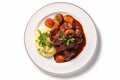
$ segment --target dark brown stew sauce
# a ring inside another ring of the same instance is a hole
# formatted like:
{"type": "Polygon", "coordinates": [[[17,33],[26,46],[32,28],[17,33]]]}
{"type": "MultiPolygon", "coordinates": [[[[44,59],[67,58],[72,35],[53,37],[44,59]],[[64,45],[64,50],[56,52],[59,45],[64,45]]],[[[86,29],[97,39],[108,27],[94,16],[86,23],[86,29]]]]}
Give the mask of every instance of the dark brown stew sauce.
{"type": "Polygon", "coordinates": [[[62,55],[62,57],[65,57],[63,58],[65,59],[60,62],[57,63],[66,62],[71,60],[80,54],[86,44],[86,40],[84,32],[82,26],[80,22],[76,20],[74,20],[73,23],[70,23],[63,21],[60,26],[56,28],[52,28],[52,30],[50,32],[50,39],[53,43],[51,44],[55,47],[56,51],[56,54],[54,56],[55,61],[57,62],[56,57],[60,55],[62,55]],[[70,43],[69,45],[66,45],[63,41],[59,40],[58,39],[62,36],[60,35],[64,33],[68,30],[72,30],[73,32],[69,34],[66,35],[67,38],[73,38],[76,40],[70,41],[70,43]]]}

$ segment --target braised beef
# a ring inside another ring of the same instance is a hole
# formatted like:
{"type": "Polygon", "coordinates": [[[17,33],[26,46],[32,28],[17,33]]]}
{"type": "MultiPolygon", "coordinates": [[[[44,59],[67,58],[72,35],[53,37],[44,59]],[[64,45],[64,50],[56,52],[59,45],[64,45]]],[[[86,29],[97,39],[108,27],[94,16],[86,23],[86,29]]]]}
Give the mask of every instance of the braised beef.
{"type": "Polygon", "coordinates": [[[55,47],[59,47],[63,42],[57,39],[55,39],[53,40],[53,44],[55,47]]]}
{"type": "Polygon", "coordinates": [[[76,19],[73,23],[70,23],[63,21],[59,27],[57,28],[53,28],[50,32],[50,39],[53,43],[51,44],[55,47],[56,51],[56,55],[55,53],[54,57],[58,55],[59,54],[64,56],[65,57],[65,61],[63,62],[69,61],[74,58],[79,54],[80,54],[80,53],[85,45],[86,43],[86,41],[85,36],[83,31],[82,26],[76,19]],[[66,30],[74,30],[74,33],[70,34],[65,37],[69,38],[73,38],[76,40],[70,41],[70,44],[68,45],[66,45],[64,41],[58,39],[61,38],[61,34],[64,33],[65,33],[66,30]]]}
{"type": "Polygon", "coordinates": [[[50,40],[52,41],[54,36],[59,32],[60,28],[52,28],[52,30],[50,32],[50,40]]]}
{"type": "Polygon", "coordinates": [[[56,47],[56,52],[59,53],[64,52],[67,48],[68,47],[64,44],[60,44],[62,45],[59,45],[59,47],[56,47]]]}
{"type": "Polygon", "coordinates": [[[80,34],[82,34],[82,30],[76,29],[75,32],[75,37],[80,37],[80,34]]]}

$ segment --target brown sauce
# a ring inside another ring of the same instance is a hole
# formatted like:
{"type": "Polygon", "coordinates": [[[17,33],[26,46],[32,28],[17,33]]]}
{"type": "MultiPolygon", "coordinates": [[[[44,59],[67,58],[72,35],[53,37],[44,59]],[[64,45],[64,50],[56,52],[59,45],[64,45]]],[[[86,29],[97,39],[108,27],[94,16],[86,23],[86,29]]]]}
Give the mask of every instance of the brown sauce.
{"type": "Polygon", "coordinates": [[[71,60],[78,56],[81,52],[86,44],[86,39],[83,29],[83,27],[79,21],[78,21],[70,15],[64,15],[64,16],[61,14],[56,14],[53,20],[49,18],[49,20],[48,18],[45,24],[49,27],[53,27],[52,28],[50,32],[50,40],[52,41],[52,45],[54,46],[56,50],[56,54],[54,56],[55,61],[59,63],[66,62],[71,60]],[[52,21],[52,25],[51,23],[52,21]]]}
{"type": "MultiPolygon", "coordinates": [[[[74,22],[76,26],[77,24],[78,28],[80,28],[82,31],[83,36],[82,39],[83,37],[83,42],[81,43],[79,48],[77,50],[71,49],[70,51],[72,52],[69,53],[65,51],[62,52],[64,53],[58,53],[54,55],[54,60],[57,55],[61,55],[65,56],[66,59],[62,62],[66,62],[71,60],[78,56],[81,52],[86,44],[86,40],[84,32],[82,26],[79,21],[75,20],[74,22]],[[67,57],[68,54],[70,57],[67,57]],[[65,54],[65,52],[66,52],[66,53],[65,54]]],[[[75,47],[75,46],[74,45],[74,47],[75,47]]]]}

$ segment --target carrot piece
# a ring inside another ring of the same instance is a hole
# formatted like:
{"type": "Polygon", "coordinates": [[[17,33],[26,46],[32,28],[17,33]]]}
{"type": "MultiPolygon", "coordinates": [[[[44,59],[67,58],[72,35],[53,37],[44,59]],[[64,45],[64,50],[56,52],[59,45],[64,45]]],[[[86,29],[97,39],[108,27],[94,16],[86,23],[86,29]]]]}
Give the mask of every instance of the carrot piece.
{"type": "Polygon", "coordinates": [[[54,16],[54,20],[59,21],[57,22],[61,23],[63,19],[63,15],[59,13],[54,16]]]}
{"type": "Polygon", "coordinates": [[[65,57],[62,55],[56,55],[55,57],[55,61],[59,63],[61,63],[65,61],[65,57]]]}
{"type": "Polygon", "coordinates": [[[64,21],[71,23],[73,23],[74,19],[71,15],[65,15],[64,17],[64,21]]]}
{"type": "Polygon", "coordinates": [[[45,25],[49,28],[52,28],[54,24],[53,20],[51,18],[47,18],[45,21],[45,25]]]}

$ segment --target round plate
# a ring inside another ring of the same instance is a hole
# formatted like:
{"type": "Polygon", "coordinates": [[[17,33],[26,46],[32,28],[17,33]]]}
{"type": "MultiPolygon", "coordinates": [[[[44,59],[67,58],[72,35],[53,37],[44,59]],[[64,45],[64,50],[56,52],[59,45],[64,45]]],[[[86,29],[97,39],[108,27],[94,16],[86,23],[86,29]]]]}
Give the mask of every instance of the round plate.
{"type": "Polygon", "coordinates": [[[60,3],[55,3],[49,4],[45,6],[40,9],[32,16],[27,25],[25,32],[25,38],[24,36],[25,45],[27,52],[32,61],[40,68],[52,74],[59,75],[68,75],[73,73],[79,70],[90,61],[90,60],[94,54],[96,48],[97,42],[97,35],[94,22],[93,21],[91,18],[84,10],[77,6],[70,3],[62,3],[58,2],[60,3]],[[40,55],[37,50],[35,46],[34,40],[34,36],[36,28],[40,26],[38,25],[41,25],[45,18],[50,16],[51,15],[55,14],[56,13],[60,13],[69,14],[76,18],[79,22],[80,21],[83,27],[84,32],[86,37],[86,44],[84,48],[80,54],[77,57],[70,61],[62,63],[56,63],[53,58],[46,58],[40,55]]]}

